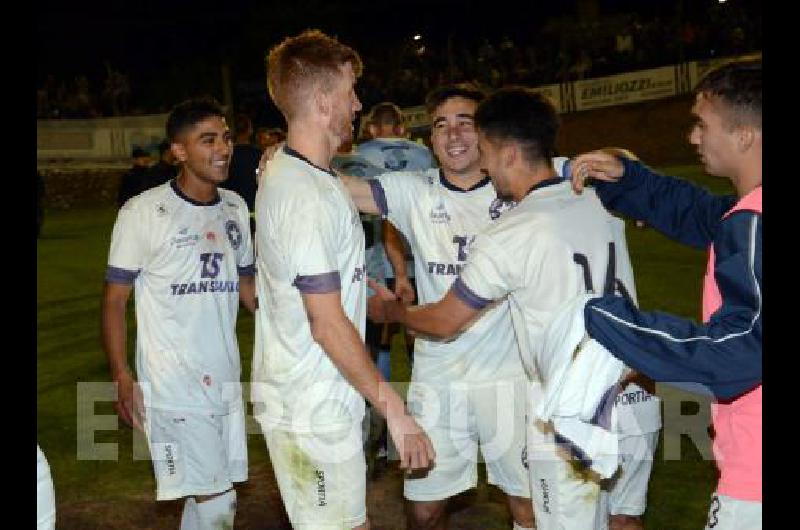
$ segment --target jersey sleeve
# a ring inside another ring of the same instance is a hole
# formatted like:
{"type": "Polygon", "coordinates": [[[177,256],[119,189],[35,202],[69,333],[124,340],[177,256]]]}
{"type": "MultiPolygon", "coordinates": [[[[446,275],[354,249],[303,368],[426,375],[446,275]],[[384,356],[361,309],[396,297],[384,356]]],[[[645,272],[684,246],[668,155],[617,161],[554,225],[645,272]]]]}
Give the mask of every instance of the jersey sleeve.
{"type": "Polygon", "coordinates": [[[240,198],[240,205],[237,211],[240,211],[239,220],[239,225],[241,232],[241,242],[237,251],[237,268],[240,276],[255,276],[253,244],[252,234],[250,228],[249,210],[244,200],[240,198]]]}
{"type": "Polygon", "coordinates": [[[420,174],[405,172],[389,172],[381,175],[369,181],[375,201],[382,216],[386,218],[402,232],[406,234],[410,234],[410,218],[413,207],[418,201],[425,181],[420,174]]]}
{"type": "Polygon", "coordinates": [[[339,236],[337,232],[336,217],[331,206],[320,199],[305,204],[294,210],[297,215],[285,218],[281,224],[282,239],[288,244],[285,248],[290,274],[294,277],[293,284],[302,294],[321,294],[341,290],[341,280],[336,258],[339,236]]]}
{"type": "Polygon", "coordinates": [[[722,305],[710,318],[709,322],[700,324],[688,319],[660,312],[640,312],[630,303],[618,297],[602,297],[588,302],[584,312],[588,333],[626,364],[658,381],[699,383],[708,386],[718,398],[727,399],[751,389],[762,381],[761,286],[761,216],[751,212],[740,212],[723,221],[720,234],[714,244],[716,257],[714,274],[722,299],[722,305]]]}
{"type": "Polygon", "coordinates": [[[697,248],[707,248],[713,239],[722,217],[736,202],[736,196],[716,196],[701,187],[682,179],[658,174],[640,162],[621,158],[624,169],[623,177],[617,183],[597,181],[594,185],[596,192],[606,208],[616,211],[634,219],[641,220],[672,239],[697,248]]]}
{"type": "Polygon", "coordinates": [[[454,283],[452,288],[455,294],[463,301],[475,309],[481,309],[495,300],[501,299],[516,287],[518,283],[518,276],[511,266],[512,260],[488,234],[478,234],[471,246],[465,267],[454,283]]]}
{"type": "Polygon", "coordinates": [[[147,248],[144,235],[148,232],[146,223],[141,214],[141,209],[138,204],[133,201],[129,201],[119,210],[112,234],[106,274],[105,278],[107,282],[131,285],[140,272],[145,267],[147,248]]]}

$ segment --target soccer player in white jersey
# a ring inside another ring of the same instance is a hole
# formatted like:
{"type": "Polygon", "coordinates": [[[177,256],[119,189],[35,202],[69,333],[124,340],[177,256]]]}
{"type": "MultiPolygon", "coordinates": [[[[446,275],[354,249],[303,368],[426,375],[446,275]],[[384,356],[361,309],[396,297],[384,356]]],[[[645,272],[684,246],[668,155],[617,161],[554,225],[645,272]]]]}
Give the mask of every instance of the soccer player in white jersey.
{"type": "Polygon", "coordinates": [[[55,526],[56,516],[55,497],[53,483],[50,468],[45,456],[37,444],[37,530],[54,530],[55,526]]]}
{"type": "Polygon", "coordinates": [[[221,108],[213,99],[188,100],[173,108],[165,126],[172,151],[181,165],[178,177],[128,200],[120,210],[113,230],[102,305],[103,341],[112,378],[118,384],[117,412],[124,421],[147,434],[157,485],[157,501],[186,498],[180,530],[232,528],[237,496],[232,484],[247,480],[246,432],[240,380],[240,358],[235,329],[239,302],[254,312],[254,265],[247,206],[241,196],[217,186],[227,178],[232,148],[231,135],[221,108]],[[136,352],[136,377],[130,372],[126,354],[126,304],[134,288],[137,329],[136,352]]]}
{"type": "MultiPolygon", "coordinates": [[[[558,177],[550,162],[558,126],[557,112],[543,97],[526,89],[502,89],[482,103],[476,113],[482,168],[491,178],[499,198],[517,204],[478,234],[456,280],[440,301],[423,306],[407,308],[399,302],[386,302],[374,298],[370,300],[370,315],[377,320],[398,321],[423,334],[444,338],[472,332],[476,326],[473,322],[499,301],[508,304],[527,373],[535,380],[537,376],[531,360],[534,349],[540,346],[544,330],[555,310],[563,303],[595,286],[617,285],[617,277],[606,278],[611,259],[610,244],[615,243],[614,267],[618,272],[631,271],[621,235],[620,221],[609,214],[594,195],[577,196],[572,191],[569,182],[558,177]]],[[[600,483],[573,471],[571,464],[557,453],[552,434],[531,424],[528,429],[528,458],[533,502],[537,528],[604,529],[608,523],[600,497],[600,483]]]]}
{"type": "MultiPolygon", "coordinates": [[[[502,301],[490,309],[469,329],[448,343],[422,336],[416,339],[415,356],[408,396],[409,407],[430,435],[437,453],[436,466],[427,473],[406,477],[403,494],[410,502],[410,515],[414,528],[446,528],[446,504],[448,499],[477,485],[478,446],[487,465],[488,481],[506,493],[516,528],[532,528],[534,523],[525,460],[525,408],[527,381],[509,316],[509,305],[502,301]]],[[[385,215],[408,239],[415,257],[417,286],[421,303],[438,301],[449,289],[465,263],[473,237],[492,222],[502,208],[488,177],[481,173],[473,115],[484,94],[470,86],[448,86],[432,91],[426,103],[432,122],[431,143],[441,169],[431,169],[421,172],[395,172],[383,174],[375,180],[346,179],[358,207],[364,211],[385,215]]]]}
{"type": "Polygon", "coordinates": [[[353,88],[362,67],[357,52],[315,29],[286,39],[270,51],[266,65],[269,94],[288,122],[287,144],[266,165],[256,197],[257,290],[260,307],[257,311],[252,393],[256,416],[264,434],[283,501],[293,526],[303,528],[368,528],[366,501],[366,474],[361,432],[365,397],[385,419],[405,469],[428,468],[435,456],[428,437],[407,412],[402,398],[384,381],[367,352],[363,340],[366,311],[366,283],[363,230],[356,207],[330,165],[339,145],[351,139],[354,114],[362,108],[353,88]]]}

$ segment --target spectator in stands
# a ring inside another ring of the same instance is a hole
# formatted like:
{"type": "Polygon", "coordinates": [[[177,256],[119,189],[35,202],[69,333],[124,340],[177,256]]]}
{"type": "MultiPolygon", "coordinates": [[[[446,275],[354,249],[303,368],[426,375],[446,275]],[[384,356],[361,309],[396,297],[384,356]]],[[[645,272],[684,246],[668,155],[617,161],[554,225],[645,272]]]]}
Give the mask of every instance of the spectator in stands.
{"type": "Polygon", "coordinates": [[[177,176],[177,168],[175,164],[175,158],[172,152],[168,141],[165,140],[158,145],[159,155],[159,161],[152,167],[148,173],[147,184],[147,188],[151,188],[160,185],[169,181],[177,176]]]}
{"type": "Polygon", "coordinates": [[[117,198],[117,204],[119,208],[129,199],[137,195],[148,188],[148,176],[151,159],[149,153],[138,147],[134,147],[132,154],[132,166],[122,177],[117,198]]]}
{"type": "Polygon", "coordinates": [[[262,151],[266,151],[270,147],[278,143],[285,141],[286,135],[282,128],[259,128],[257,135],[257,142],[258,146],[262,151]]]}
{"type": "Polygon", "coordinates": [[[237,193],[245,200],[250,213],[251,229],[255,230],[253,212],[257,183],[256,174],[262,151],[251,143],[253,132],[252,122],[246,114],[238,113],[234,121],[235,142],[229,169],[228,179],[219,185],[237,193]]]}

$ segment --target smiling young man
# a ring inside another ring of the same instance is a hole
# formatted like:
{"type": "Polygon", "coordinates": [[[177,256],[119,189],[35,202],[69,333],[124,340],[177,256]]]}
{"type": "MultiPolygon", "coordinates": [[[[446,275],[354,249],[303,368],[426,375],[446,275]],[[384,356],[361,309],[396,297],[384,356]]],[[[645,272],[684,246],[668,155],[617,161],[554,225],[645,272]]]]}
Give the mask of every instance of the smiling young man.
{"type": "MultiPolygon", "coordinates": [[[[533,352],[541,346],[544,330],[558,307],[595,286],[614,285],[620,280],[628,292],[633,292],[632,272],[624,240],[621,221],[610,215],[594,195],[576,196],[567,181],[559,176],[551,164],[559,118],[554,108],[545,98],[528,89],[510,88],[500,90],[481,103],[475,112],[481,169],[490,178],[498,198],[515,205],[477,233],[469,254],[451,286],[427,305],[407,308],[397,301],[387,302],[374,297],[370,301],[370,317],[398,321],[423,334],[444,339],[455,337],[454,344],[462,336],[474,331],[483,314],[499,304],[508,305],[507,327],[503,332],[518,345],[526,372],[535,383],[539,377],[533,362],[533,352]],[[613,278],[606,278],[608,269],[617,271],[613,278]],[[609,250],[612,243],[615,249],[614,255],[609,250]]],[[[552,431],[531,421],[527,426],[527,470],[537,529],[559,528],[580,529],[602,528],[607,523],[605,505],[601,500],[599,482],[573,471],[570,463],[556,452],[552,431]]],[[[526,399],[530,411],[535,404],[535,384],[526,399]]],[[[459,155],[463,150],[454,144],[448,154],[459,155]]],[[[488,350],[487,355],[502,355],[502,349],[488,350]]]]}
{"type": "Polygon", "coordinates": [[[120,209],[112,236],[102,307],[104,345],[113,381],[118,384],[117,412],[124,421],[147,435],[157,484],[157,500],[186,499],[180,530],[208,530],[233,526],[236,498],[233,483],[247,480],[247,452],[240,378],[240,359],[235,326],[240,300],[250,311],[255,311],[253,258],[247,206],[240,196],[217,187],[227,178],[233,143],[221,107],[211,99],[192,99],[175,106],[167,120],[167,135],[180,166],[178,177],[128,200],[120,209]],[[136,378],[129,370],[126,353],[126,305],[134,288],[137,329],[136,352],[136,378]]]}
{"type": "MultiPolygon", "coordinates": [[[[528,381],[521,360],[506,301],[502,301],[481,314],[474,325],[449,342],[422,335],[415,340],[415,356],[408,396],[410,408],[430,435],[438,456],[434,470],[405,478],[404,495],[410,501],[409,512],[412,528],[445,529],[447,499],[478,485],[478,448],[487,464],[488,482],[499,487],[507,496],[516,529],[534,527],[525,457],[525,404],[528,381]]],[[[409,241],[415,258],[417,284],[421,304],[439,300],[451,287],[466,262],[475,235],[488,226],[507,205],[498,199],[489,178],[481,172],[478,136],[475,127],[475,111],[485,94],[468,85],[441,86],[429,94],[426,104],[432,123],[431,143],[440,168],[416,172],[389,172],[369,181],[350,179],[346,182],[360,210],[385,215],[409,241]]]]}
{"type": "Polygon", "coordinates": [[[642,312],[622,300],[604,297],[588,301],[584,312],[587,332],[623,362],[655,380],[700,383],[711,389],[718,401],[711,406],[714,431],[713,449],[721,477],[711,503],[707,528],[717,530],[755,530],[761,528],[762,498],[762,296],[762,73],[760,60],[735,62],[711,72],[698,84],[692,113],[696,121],[689,136],[708,174],[729,178],[736,189],[737,196],[715,196],[689,182],[657,174],[638,162],[617,158],[601,152],[588,153],[574,159],[573,182],[576,190],[582,190],[585,177],[596,178],[595,190],[603,203],[619,212],[645,222],[668,237],[697,248],[708,248],[709,255],[702,300],[703,324],[660,312],[642,312]]]}
{"type": "Polygon", "coordinates": [[[355,50],[314,29],[286,39],[270,51],[266,64],[269,94],[286,119],[289,129],[286,143],[265,166],[256,197],[256,236],[259,309],[257,313],[252,394],[257,418],[265,437],[285,508],[295,528],[369,528],[366,510],[366,469],[361,436],[365,397],[384,418],[405,469],[421,469],[433,464],[434,454],[429,439],[406,410],[402,398],[382,379],[363,342],[366,311],[365,237],[359,215],[342,182],[329,166],[340,145],[352,139],[352,122],[361,105],[353,89],[362,66],[355,50]]]}

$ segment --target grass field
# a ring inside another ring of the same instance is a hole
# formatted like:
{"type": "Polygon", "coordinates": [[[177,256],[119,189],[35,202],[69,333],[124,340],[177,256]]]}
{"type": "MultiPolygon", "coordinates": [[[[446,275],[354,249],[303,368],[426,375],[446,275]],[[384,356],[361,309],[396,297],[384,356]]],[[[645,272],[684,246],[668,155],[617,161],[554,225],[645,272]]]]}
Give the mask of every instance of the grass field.
{"type": "MultiPolygon", "coordinates": [[[[118,458],[107,460],[78,459],[78,439],[88,431],[78,425],[77,410],[79,383],[108,381],[105,358],[100,345],[100,298],[111,230],[117,212],[111,208],[47,211],[42,236],[38,241],[37,338],[37,438],[50,463],[56,490],[60,528],[176,528],[176,508],[154,508],[154,479],[145,453],[133,458],[134,436],[129,428],[101,430],[94,435],[94,443],[118,443],[118,458]]],[[[636,273],[639,298],[642,308],[663,310],[697,318],[705,253],[671,243],[651,230],[628,227],[629,246],[636,273]]],[[[653,470],[646,524],[649,529],[677,529],[702,528],[715,477],[713,463],[699,456],[709,448],[696,446],[686,438],[672,433],[669,447],[681,447],[680,459],[664,459],[663,443],[653,470]]],[[[452,528],[509,528],[498,496],[483,485],[476,494],[466,500],[460,525],[452,528]],[[488,506],[481,516],[469,507],[470,502],[488,506]]],[[[268,502],[254,485],[246,496],[254,513],[249,516],[237,516],[237,528],[283,528],[268,510],[274,510],[275,494],[273,483],[268,502]]],[[[260,476],[261,484],[272,481],[264,442],[254,421],[249,424],[251,484],[260,476]]],[[[253,319],[244,309],[240,314],[238,330],[243,366],[243,380],[249,381],[253,336],[253,319]]],[[[726,181],[708,178],[695,166],[667,167],[668,172],[696,180],[716,192],[731,192],[726,181]]],[[[390,473],[380,487],[384,489],[380,502],[400,506],[399,475],[390,473]]],[[[408,372],[404,354],[393,355],[393,380],[407,382],[408,372]]],[[[380,523],[380,513],[373,513],[374,528],[402,528],[402,520],[380,523]]],[[[98,401],[93,409],[96,415],[113,414],[110,401],[98,401]]],[[[134,327],[132,305],[129,312],[129,352],[133,351],[134,327]]],[[[659,386],[661,396],[680,396],[668,388],[659,386]]],[[[692,414],[691,404],[683,414],[692,414]]]]}

